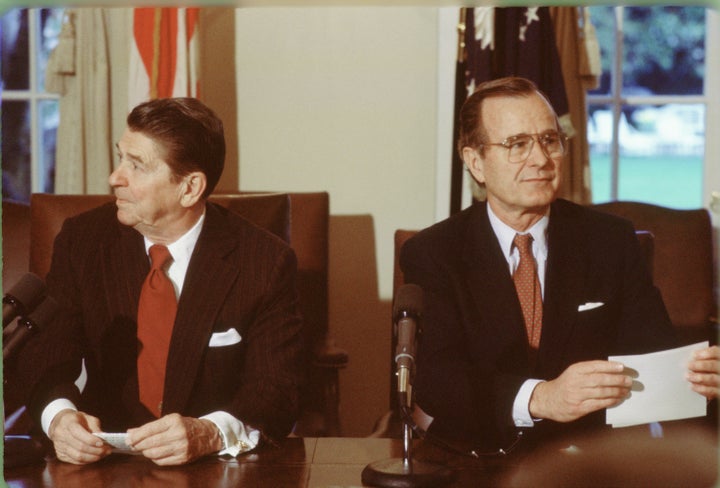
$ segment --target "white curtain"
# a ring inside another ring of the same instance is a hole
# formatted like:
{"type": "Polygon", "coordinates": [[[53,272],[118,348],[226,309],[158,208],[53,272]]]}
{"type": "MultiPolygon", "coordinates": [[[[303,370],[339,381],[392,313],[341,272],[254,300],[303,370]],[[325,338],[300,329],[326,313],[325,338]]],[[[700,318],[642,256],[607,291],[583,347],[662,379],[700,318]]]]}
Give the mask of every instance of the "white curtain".
{"type": "Polygon", "coordinates": [[[77,8],[66,10],[66,16],[58,45],[48,60],[46,79],[46,91],[60,93],[60,122],[57,135],[55,194],[78,194],[109,193],[108,177],[113,167],[114,145],[119,136],[118,131],[126,115],[126,83],[122,84],[122,92],[113,93],[113,82],[118,79],[127,80],[127,29],[130,9],[77,8]]]}

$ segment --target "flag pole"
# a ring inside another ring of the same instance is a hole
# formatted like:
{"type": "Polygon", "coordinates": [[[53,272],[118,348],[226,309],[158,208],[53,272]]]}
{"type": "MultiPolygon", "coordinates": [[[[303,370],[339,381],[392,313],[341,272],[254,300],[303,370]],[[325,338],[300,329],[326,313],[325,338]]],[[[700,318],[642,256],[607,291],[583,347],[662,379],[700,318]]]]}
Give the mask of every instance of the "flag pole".
{"type": "Polygon", "coordinates": [[[465,77],[465,67],[467,54],[465,40],[467,8],[461,7],[459,14],[459,19],[457,27],[458,35],[454,102],[453,121],[453,134],[451,163],[450,215],[461,211],[462,195],[463,170],[464,164],[456,148],[456,143],[459,136],[459,129],[458,116],[463,103],[467,97],[467,91],[465,77]]]}

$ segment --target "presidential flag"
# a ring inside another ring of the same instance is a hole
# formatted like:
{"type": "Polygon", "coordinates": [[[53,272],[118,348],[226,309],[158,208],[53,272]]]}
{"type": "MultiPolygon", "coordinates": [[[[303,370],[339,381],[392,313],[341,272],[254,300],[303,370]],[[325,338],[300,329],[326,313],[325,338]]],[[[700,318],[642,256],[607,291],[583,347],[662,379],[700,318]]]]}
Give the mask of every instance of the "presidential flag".
{"type": "Polygon", "coordinates": [[[533,80],[549,98],[556,112],[561,117],[569,112],[560,58],[557,49],[553,24],[548,7],[515,7],[509,8],[481,7],[472,9],[467,14],[465,35],[468,54],[466,68],[464,76],[469,95],[475,85],[487,80],[508,76],[520,76],[533,80]]]}
{"type": "Polygon", "coordinates": [[[134,8],[133,13],[133,35],[131,46],[129,65],[129,80],[128,103],[130,109],[140,103],[150,99],[182,96],[199,97],[198,37],[197,33],[199,12],[199,8],[134,8]]]}

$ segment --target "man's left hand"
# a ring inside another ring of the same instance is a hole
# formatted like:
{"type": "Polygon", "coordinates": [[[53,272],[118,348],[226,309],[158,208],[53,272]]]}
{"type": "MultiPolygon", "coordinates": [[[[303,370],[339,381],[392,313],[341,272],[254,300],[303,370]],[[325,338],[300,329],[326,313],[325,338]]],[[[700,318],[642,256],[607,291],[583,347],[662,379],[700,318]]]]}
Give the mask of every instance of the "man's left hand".
{"type": "Polygon", "coordinates": [[[169,414],[157,420],[127,431],[127,442],[134,450],[138,451],[158,465],[179,465],[188,463],[198,458],[218,451],[222,449],[222,439],[216,426],[209,420],[181,416],[178,414],[169,414]]]}
{"type": "Polygon", "coordinates": [[[693,359],[689,362],[687,378],[690,382],[693,390],[701,394],[710,400],[720,397],[720,349],[717,345],[693,352],[693,359]]]}

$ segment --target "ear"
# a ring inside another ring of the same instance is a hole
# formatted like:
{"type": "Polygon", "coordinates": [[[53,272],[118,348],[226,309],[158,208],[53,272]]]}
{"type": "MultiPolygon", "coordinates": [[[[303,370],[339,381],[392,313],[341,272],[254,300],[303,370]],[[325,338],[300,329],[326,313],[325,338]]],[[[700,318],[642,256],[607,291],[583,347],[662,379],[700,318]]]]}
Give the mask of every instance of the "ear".
{"type": "Polygon", "coordinates": [[[464,163],[476,181],[480,183],[485,183],[484,172],[484,161],[478,150],[470,147],[464,147],[462,150],[462,156],[464,163]]]}
{"type": "Polygon", "coordinates": [[[183,177],[181,200],[181,204],[185,207],[192,207],[201,199],[207,185],[206,175],[204,173],[197,171],[199,172],[193,172],[183,177]]]}

